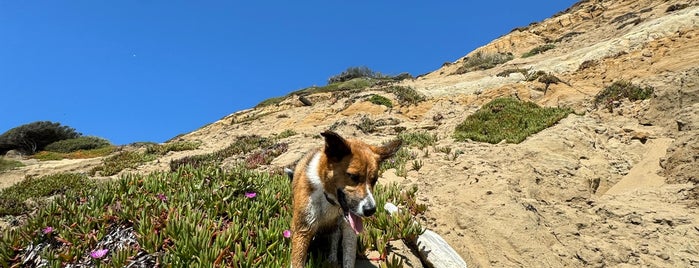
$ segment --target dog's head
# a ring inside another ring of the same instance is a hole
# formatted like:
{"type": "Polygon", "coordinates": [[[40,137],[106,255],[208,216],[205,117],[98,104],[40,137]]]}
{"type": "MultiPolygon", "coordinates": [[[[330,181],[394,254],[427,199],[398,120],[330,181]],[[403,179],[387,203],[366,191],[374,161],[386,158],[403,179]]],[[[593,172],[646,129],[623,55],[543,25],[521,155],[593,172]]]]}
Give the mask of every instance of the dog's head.
{"type": "Polygon", "coordinates": [[[363,230],[361,217],[367,217],[373,215],[376,211],[376,202],[372,193],[377,180],[380,163],[395,154],[403,143],[398,139],[381,146],[372,146],[358,140],[346,139],[331,131],[320,133],[325,139],[324,153],[327,158],[327,168],[325,188],[326,193],[334,196],[342,208],[345,218],[357,234],[363,230]]]}

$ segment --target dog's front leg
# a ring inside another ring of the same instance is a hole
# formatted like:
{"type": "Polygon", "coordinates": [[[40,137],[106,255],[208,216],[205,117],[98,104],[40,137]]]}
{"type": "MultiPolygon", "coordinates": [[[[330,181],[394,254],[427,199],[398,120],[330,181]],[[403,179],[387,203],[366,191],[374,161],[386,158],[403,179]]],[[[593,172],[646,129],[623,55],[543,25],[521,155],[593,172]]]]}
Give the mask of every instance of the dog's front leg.
{"type": "Polygon", "coordinates": [[[342,227],[342,244],[343,250],[342,259],[342,268],[354,268],[355,266],[357,246],[357,235],[347,222],[343,222],[342,227]]]}
{"type": "MultiPolygon", "coordinates": [[[[330,234],[330,251],[328,257],[328,261],[334,265],[340,265],[340,262],[338,262],[338,250],[342,233],[342,227],[338,228],[334,228],[336,229],[330,234]]],[[[342,226],[342,223],[340,223],[340,226],[342,226]]],[[[339,219],[342,221],[342,218],[339,219]]]]}
{"type": "Polygon", "coordinates": [[[310,243],[314,235],[309,232],[301,231],[296,231],[292,233],[292,242],[291,265],[292,268],[301,268],[305,266],[307,256],[310,243]]]}

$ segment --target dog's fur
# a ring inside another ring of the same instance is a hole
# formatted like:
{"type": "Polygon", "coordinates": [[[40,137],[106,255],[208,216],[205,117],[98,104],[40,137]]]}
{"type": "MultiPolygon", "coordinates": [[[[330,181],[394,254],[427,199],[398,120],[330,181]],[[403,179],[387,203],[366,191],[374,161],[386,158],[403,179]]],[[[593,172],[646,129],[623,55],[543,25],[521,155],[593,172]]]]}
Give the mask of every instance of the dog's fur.
{"type": "Polygon", "coordinates": [[[376,210],[376,203],[372,194],[373,188],[377,181],[379,166],[382,161],[394,155],[401,145],[400,139],[390,142],[383,146],[372,146],[358,140],[346,139],[331,131],[321,133],[325,140],[325,146],[311,151],[298,162],[292,176],[293,211],[292,230],[292,244],[291,267],[299,268],[305,265],[309,246],[314,237],[322,233],[328,233],[330,238],[328,261],[338,264],[338,245],[342,239],[342,268],[354,267],[356,255],[356,241],[358,233],[363,230],[361,217],[372,216],[376,210]]]}

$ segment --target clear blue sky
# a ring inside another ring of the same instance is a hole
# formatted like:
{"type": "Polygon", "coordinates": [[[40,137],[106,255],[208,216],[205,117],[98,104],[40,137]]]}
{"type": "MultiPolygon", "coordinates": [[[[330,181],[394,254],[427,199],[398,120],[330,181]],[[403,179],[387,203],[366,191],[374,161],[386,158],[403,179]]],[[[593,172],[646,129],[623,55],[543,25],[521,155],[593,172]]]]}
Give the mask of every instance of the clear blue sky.
{"type": "Polygon", "coordinates": [[[132,1],[79,1],[0,1],[0,134],[19,125],[42,120],[49,120],[73,127],[83,134],[103,137],[116,144],[146,141],[162,142],[179,134],[190,132],[234,112],[252,107],[263,100],[309,86],[326,84],[327,78],[352,66],[365,66],[386,74],[406,72],[417,75],[435,70],[444,62],[454,60],[515,28],[545,19],[573,4],[574,0],[448,1],[132,1]]]}

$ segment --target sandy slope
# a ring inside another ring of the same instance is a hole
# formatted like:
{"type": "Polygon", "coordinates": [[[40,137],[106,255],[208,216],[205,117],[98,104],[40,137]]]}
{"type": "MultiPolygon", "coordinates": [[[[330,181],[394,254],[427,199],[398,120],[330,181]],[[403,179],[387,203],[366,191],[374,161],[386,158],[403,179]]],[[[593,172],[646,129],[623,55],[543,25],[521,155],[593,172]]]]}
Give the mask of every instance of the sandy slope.
{"type": "MultiPolygon", "coordinates": [[[[236,136],[254,133],[265,136],[292,129],[300,134],[287,138],[290,150],[274,160],[269,169],[276,169],[292,163],[308,150],[320,144],[317,134],[333,125],[337,125],[336,131],[377,144],[394,138],[398,126],[410,131],[423,130],[439,135],[438,145],[424,150],[412,149],[424,166],[402,178],[389,170],[380,181],[419,187],[419,201],[429,205],[429,210],[419,220],[426,226],[442,235],[472,267],[538,267],[623,266],[682,267],[699,266],[699,200],[699,103],[699,8],[696,1],[630,1],[582,1],[565,12],[544,21],[510,33],[477,50],[485,52],[510,52],[517,56],[545,42],[562,38],[553,50],[528,58],[519,58],[493,69],[450,76],[463,59],[417,79],[401,82],[429,96],[429,100],[418,105],[390,109],[365,102],[366,96],[375,93],[394,97],[384,92],[360,92],[349,97],[327,93],[308,96],[315,104],[310,107],[303,106],[293,97],[278,105],[237,112],[180,138],[186,140],[200,140],[205,144],[197,151],[172,153],[159,160],[137,168],[138,173],[166,169],[169,161],[183,156],[214,151],[231,143],[236,136]],[[451,136],[456,125],[486,102],[499,96],[513,96],[543,105],[572,107],[578,112],[519,144],[487,144],[475,142],[455,142],[451,136]],[[591,104],[592,96],[619,78],[655,87],[655,98],[634,102],[622,101],[612,113],[604,109],[595,109],[591,104]],[[554,84],[543,95],[541,82],[525,82],[523,76],[496,77],[497,73],[510,68],[550,71],[566,83],[554,84]],[[362,133],[356,126],[365,115],[375,120],[390,119],[396,124],[379,127],[375,133],[362,133]],[[669,5],[689,2],[689,8],[665,13],[669,5]],[[439,152],[438,148],[452,148],[449,154],[439,152]],[[582,62],[592,61],[588,68],[579,68],[582,62]],[[627,15],[628,20],[615,19],[627,15]]],[[[64,161],[35,164],[0,175],[0,186],[4,187],[28,174],[86,170],[100,161],[64,161]]],[[[396,249],[397,254],[410,255],[407,250],[396,249]]],[[[413,259],[408,266],[419,267],[413,259]]]]}

